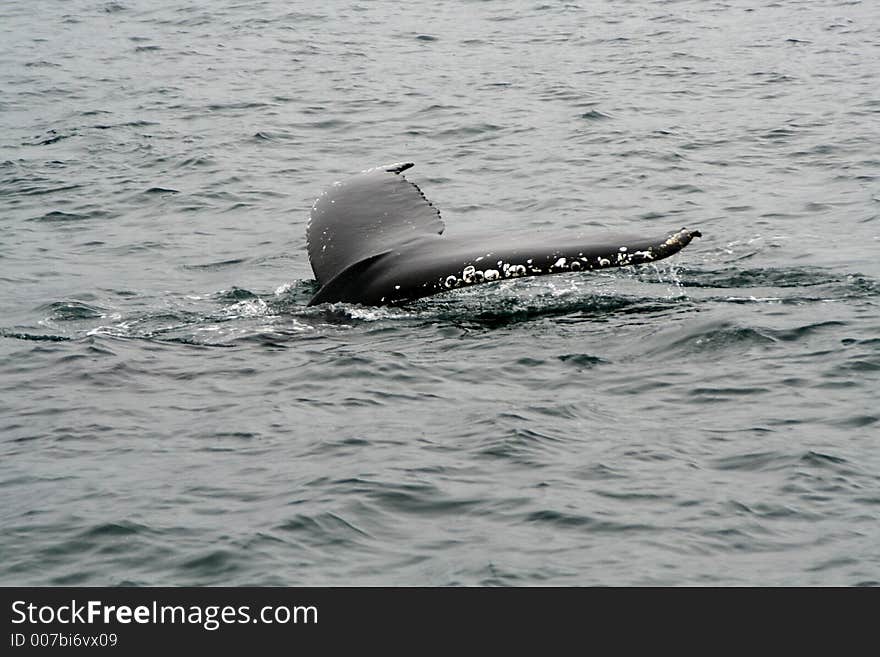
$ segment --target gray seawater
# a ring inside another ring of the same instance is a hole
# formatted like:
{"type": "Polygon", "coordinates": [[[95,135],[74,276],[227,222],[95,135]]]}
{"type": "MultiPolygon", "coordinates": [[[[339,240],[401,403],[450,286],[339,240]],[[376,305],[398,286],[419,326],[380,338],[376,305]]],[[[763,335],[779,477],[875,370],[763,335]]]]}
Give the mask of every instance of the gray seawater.
{"type": "Polygon", "coordinates": [[[832,0],[575,2],[438,0],[430,3],[372,2],[33,0],[0,4],[0,585],[879,585],[880,577],[880,3],[832,0]],[[418,163],[408,175],[443,212],[449,235],[471,230],[544,232],[587,226],[651,234],[687,226],[705,234],[673,259],[649,267],[490,284],[387,310],[341,305],[305,308],[314,287],[303,236],[311,202],[330,183],[365,168],[402,159],[418,163]]]}

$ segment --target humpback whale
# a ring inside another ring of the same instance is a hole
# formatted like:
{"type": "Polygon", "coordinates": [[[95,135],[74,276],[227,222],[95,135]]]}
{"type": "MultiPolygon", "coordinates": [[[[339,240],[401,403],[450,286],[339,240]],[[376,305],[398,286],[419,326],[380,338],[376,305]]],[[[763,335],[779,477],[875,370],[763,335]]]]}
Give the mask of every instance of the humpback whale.
{"type": "Polygon", "coordinates": [[[373,306],[397,304],[459,288],[511,278],[603,269],[658,261],[676,253],[702,234],[685,228],[653,237],[575,234],[537,238],[443,236],[444,224],[438,211],[417,186],[401,174],[414,163],[402,162],[369,169],[332,185],[314,202],[306,232],[309,259],[319,288],[308,304],[347,302],[373,306]]]}

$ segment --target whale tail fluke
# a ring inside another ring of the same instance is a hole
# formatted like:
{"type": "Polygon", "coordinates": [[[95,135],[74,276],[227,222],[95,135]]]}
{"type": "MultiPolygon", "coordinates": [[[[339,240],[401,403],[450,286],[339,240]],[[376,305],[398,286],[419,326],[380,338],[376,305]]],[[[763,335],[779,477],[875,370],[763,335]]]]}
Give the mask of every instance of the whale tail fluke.
{"type": "Polygon", "coordinates": [[[400,174],[414,165],[410,162],[401,162],[369,169],[333,185],[314,202],[307,231],[308,252],[316,279],[321,286],[308,305],[337,301],[375,305],[399,303],[443,292],[450,289],[503,279],[608,268],[653,262],[674,255],[702,233],[686,229],[651,237],[577,234],[553,238],[545,236],[540,239],[441,237],[445,226],[439,212],[416,185],[400,174]]]}
{"type": "Polygon", "coordinates": [[[443,233],[444,225],[438,209],[431,204],[417,186],[399,174],[414,165],[408,161],[369,169],[334,184],[317,199],[312,208],[307,230],[307,248],[313,271],[318,282],[323,285],[356,263],[379,254],[394,244],[422,236],[443,233]]]}

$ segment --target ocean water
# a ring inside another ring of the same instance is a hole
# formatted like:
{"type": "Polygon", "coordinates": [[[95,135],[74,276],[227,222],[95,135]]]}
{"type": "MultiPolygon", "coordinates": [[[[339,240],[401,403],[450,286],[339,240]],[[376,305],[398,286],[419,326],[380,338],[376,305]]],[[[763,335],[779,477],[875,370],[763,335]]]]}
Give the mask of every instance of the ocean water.
{"type": "Polygon", "coordinates": [[[441,0],[432,3],[251,1],[225,2],[34,0],[0,5],[0,585],[879,585],[880,561],[880,3],[830,0],[576,2],[441,0]],[[306,252],[304,231],[313,199],[332,182],[362,169],[402,159],[417,162],[407,174],[442,211],[450,236],[473,230],[546,232],[587,226],[639,233],[697,227],[705,237],[657,266],[501,282],[386,309],[337,304],[306,308],[315,287],[306,252]]]}

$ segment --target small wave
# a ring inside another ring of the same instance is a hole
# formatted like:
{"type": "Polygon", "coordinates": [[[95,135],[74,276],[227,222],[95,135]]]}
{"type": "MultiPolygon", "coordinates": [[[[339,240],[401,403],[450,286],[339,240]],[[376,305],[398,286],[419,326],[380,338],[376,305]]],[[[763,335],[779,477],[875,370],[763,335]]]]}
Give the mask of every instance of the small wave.
{"type": "Polygon", "coordinates": [[[129,536],[140,534],[150,533],[152,530],[145,525],[129,521],[122,521],[118,522],[110,522],[94,526],[88,529],[80,535],[83,538],[90,539],[106,537],[129,536]]]}
{"type": "Polygon", "coordinates": [[[599,121],[610,120],[612,117],[609,115],[594,109],[581,114],[581,118],[591,121],[599,121]]]}
{"type": "Polygon", "coordinates": [[[682,277],[682,285],[690,287],[737,288],[762,287],[807,287],[827,284],[846,280],[846,275],[834,274],[820,268],[759,268],[755,269],[729,268],[718,270],[696,270],[683,267],[679,270],[682,277]]]}
{"type": "Polygon", "coordinates": [[[368,496],[378,505],[396,513],[409,514],[415,514],[420,516],[443,515],[451,513],[463,513],[482,504],[481,500],[476,499],[458,498],[446,495],[435,486],[428,484],[415,484],[370,482],[368,496]]]}
{"type": "Polygon", "coordinates": [[[786,453],[774,451],[739,454],[719,458],[714,460],[714,468],[721,470],[770,471],[796,468],[801,465],[808,465],[822,469],[828,468],[836,471],[847,464],[846,459],[809,450],[803,453],[786,453]]]}
{"type": "Polygon", "coordinates": [[[570,529],[580,529],[592,532],[609,532],[613,533],[638,532],[649,532],[659,528],[644,524],[627,524],[606,520],[600,520],[591,516],[569,513],[548,509],[529,513],[524,518],[525,522],[547,524],[551,525],[561,530],[570,529]]]}
{"type": "MultiPolygon", "coordinates": [[[[126,316],[119,313],[112,316],[118,321],[93,327],[84,335],[139,339],[207,346],[228,346],[248,342],[286,349],[286,343],[314,330],[317,325],[326,323],[320,315],[303,311],[302,302],[293,304],[287,297],[264,296],[246,289],[234,287],[211,294],[186,296],[187,303],[171,310],[164,308],[126,316]],[[291,309],[298,315],[292,316],[291,309]]],[[[352,323],[350,316],[345,323],[352,323]]],[[[293,289],[299,284],[291,284],[293,289]]]]}
{"type": "Polygon", "coordinates": [[[487,123],[480,123],[442,130],[435,135],[441,139],[464,139],[470,141],[481,141],[487,139],[494,138],[497,134],[505,129],[503,126],[487,123]]]}
{"type": "Polygon", "coordinates": [[[70,183],[55,184],[55,186],[41,186],[33,184],[35,180],[22,178],[3,181],[10,183],[16,183],[16,188],[12,191],[5,191],[1,194],[5,197],[26,196],[36,196],[54,194],[61,192],[66,192],[82,188],[82,184],[70,183]],[[28,186],[22,186],[23,183],[28,186]]]}
{"type": "Polygon", "coordinates": [[[497,328],[544,318],[558,317],[562,321],[583,321],[595,316],[603,316],[615,313],[638,315],[649,315],[677,310],[688,305],[687,300],[682,298],[659,298],[610,293],[593,295],[577,289],[560,294],[557,290],[531,295],[524,291],[516,293],[523,296],[506,296],[486,291],[490,296],[475,296],[471,298],[454,298],[433,300],[423,307],[425,317],[429,311],[441,320],[472,324],[488,328],[497,328]]]}
{"type": "Polygon", "coordinates": [[[244,300],[258,299],[258,295],[244,288],[234,287],[228,290],[221,290],[214,295],[215,298],[221,301],[225,301],[238,302],[244,300]]]}
{"type": "Polygon", "coordinates": [[[293,534],[298,540],[310,545],[356,545],[365,538],[370,538],[370,534],[336,513],[326,512],[311,516],[299,514],[282,522],[274,527],[275,531],[293,534]]]}
{"type": "Polygon", "coordinates": [[[298,280],[285,283],[276,288],[274,292],[273,306],[280,312],[288,312],[305,311],[307,303],[317,291],[319,287],[316,281],[309,279],[307,280],[298,280]]]}
{"type": "Polygon", "coordinates": [[[48,320],[61,322],[94,319],[106,317],[107,310],[100,307],[77,301],[66,301],[64,302],[53,302],[39,306],[36,310],[39,312],[49,312],[48,320]]]}
{"type": "Polygon", "coordinates": [[[784,302],[793,302],[874,297],[880,296],[880,281],[862,274],[831,271],[821,268],[755,268],[751,269],[729,268],[718,270],[702,270],[683,267],[677,269],[681,288],[730,289],[744,289],[761,290],[761,294],[745,297],[727,296],[730,301],[774,300],[784,302]],[[792,294],[791,290],[804,290],[801,294],[792,294]]]}
{"type": "Polygon", "coordinates": [[[261,102],[254,102],[240,101],[242,102],[219,103],[215,103],[207,105],[207,109],[211,111],[240,110],[257,109],[269,106],[267,103],[261,102]]]}
{"type": "Polygon", "coordinates": [[[845,322],[831,320],[827,321],[807,324],[791,329],[777,330],[768,330],[768,334],[776,340],[787,342],[796,341],[826,329],[832,329],[847,326],[845,322]]]}
{"type": "Polygon", "coordinates": [[[183,577],[195,579],[190,581],[203,581],[208,578],[226,577],[242,568],[241,556],[232,550],[214,549],[187,558],[179,565],[178,569],[183,577]]]}
{"type": "Polygon", "coordinates": [[[415,317],[416,315],[399,308],[387,307],[347,306],[344,311],[347,315],[353,319],[368,322],[390,319],[398,319],[415,317]]]}
{"type": "Polygon", "coordinates": [[[71,213],[60,211],[52,211],[40,216],[30,219],[30,221],[50,223],[70,222],[81,221],[89,218],[88,215],[75,213],[71,213]]]}
{"type": "Polygon", "coordinates": [[[188,264],[182,265],[183,269],[190,270],[195,270],[212,271],[219,270],[241,264],[248,261],[242,257],[237,259],[232,259],[202,264],[188,264]]]}
{"type": "Polygon", "coordinates": [[[31,141],[22,142],[22,145],[27,146],[40,146],[51,145],[75,135],[75,131],[67,134],[58,132],[53,129],[47,132],[44,136],[36,137],[31,141]]]}
{"type": "Polygon", "coordinates": [[[45,60],[37,60],[35,61],[25,62],[24,66],[29,68],[34,67],[48,67],[57,68],[62,65],[45,60]]]}
{"type": "Polygon", "coordinates": [[[558,356],[559,360],[576,368],[579,370],[592,368],[600,364],[608,362],[599,357],[586,354],[565,354],[558,356]]]}
{"type": "Polygon", "coordinates": [[[262,299],[256,297],[242,300],[231,305],[224,309],[225,316],[233,318],[250,317],[259,317],[264,316],[270,313],[269,305],[262,299]]]}
{"type": "Polygon", "coordinates": [[[737,351],[746,350],[756,347],[771,345],[775,343],[774,337],[766,332],[753,327],[741,326],[725,321],[714,321],[693,326],[686,334],[682,335],[678,326],[662,332],[652,337],[653,344],[649,346],[646,355],[667,358],[673,355],[708,353],[716,354],[722,351],[731,350],[737,351]]]}
{"type": "Polygon", "coordinates": [[[177,169],[193,167],[198,167],[210,165],[215,163],[213,159],[209,156],[193,156],[184,159],[174,165],[173,168],[177,169]]]}
{"type": "Polygon", "coordinates": [[[39,341],[58,342],[71,340],[71,338],[66,336],[43,334],[36,334],[23,332],[19,332],[6,329],[0,329],[0,337],[3,337],[28,341],[39,341]]]}
{"type": "Polygon", "coordinates": [[[558,449],[569,442],[553,434],[548,430],[531,429],[513,426],[502,436],[498,436],[498,427],[494,425],[492,437],[481,440],[476,446],[476,452],[482,457],[488,457],[492,459],[501,459],[529,466],[537,464],[542,454],[549,449],[558,449]]]}

